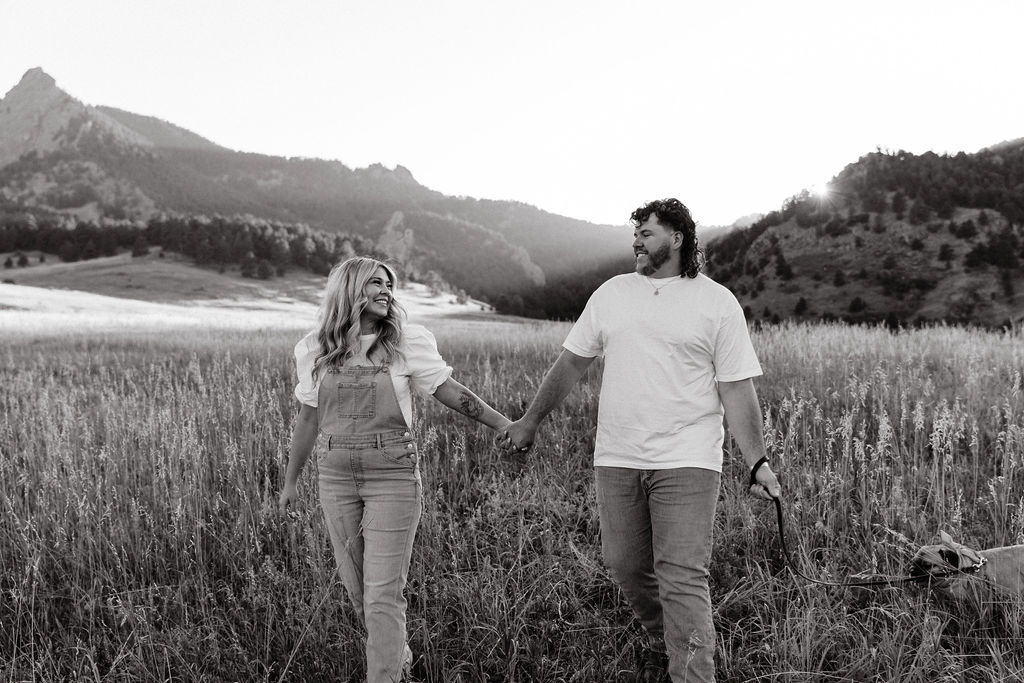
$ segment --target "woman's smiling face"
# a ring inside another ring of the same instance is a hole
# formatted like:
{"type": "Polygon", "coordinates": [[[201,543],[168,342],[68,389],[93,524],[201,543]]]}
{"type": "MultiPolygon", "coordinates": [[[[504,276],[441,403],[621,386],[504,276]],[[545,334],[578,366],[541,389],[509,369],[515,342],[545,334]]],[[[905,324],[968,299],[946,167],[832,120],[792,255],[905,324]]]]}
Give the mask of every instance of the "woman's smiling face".
{"type": "Polygon", "coordinates": [[[361,314],[360,319],[364,333],[368,333],[367,326],[372,330],[373,326],[380,320],[387,316],[393,299],[393,283],[386,269],[380,266],[363,287],[363,294],[367,297],[367,302],[361,314]]]}

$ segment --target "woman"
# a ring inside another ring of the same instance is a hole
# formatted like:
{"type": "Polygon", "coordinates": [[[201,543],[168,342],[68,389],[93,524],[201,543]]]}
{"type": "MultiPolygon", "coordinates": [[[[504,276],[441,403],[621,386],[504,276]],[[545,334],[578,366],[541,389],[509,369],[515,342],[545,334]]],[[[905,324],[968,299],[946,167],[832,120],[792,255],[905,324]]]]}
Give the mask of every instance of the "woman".
{"type": "Polygon", "coordinates": [[[295,392],[301,406],[294,429],[284,486],[278,499],[282,509],[297,500],[296,482],[315,445],[318,449],[319,494],[341,578],[366,630],[367,683],[390,683],[400,680],[411,664],[412,654],[406,642],[406,602],[403,591],[407,578],[413,542],[421,511],[421,485],[416,444],[413,439],[411,388],[432,396],[446,406],[501,432],[511,422],[451,377],[452,370],[439,355],[433,336],[422,326],[404,323],[404,311],[394,298],[395,272],[382,262],[358,256],[335,266],[330,273],[320,310],[318,327],[294,347],[299,380],[295,392]]]}

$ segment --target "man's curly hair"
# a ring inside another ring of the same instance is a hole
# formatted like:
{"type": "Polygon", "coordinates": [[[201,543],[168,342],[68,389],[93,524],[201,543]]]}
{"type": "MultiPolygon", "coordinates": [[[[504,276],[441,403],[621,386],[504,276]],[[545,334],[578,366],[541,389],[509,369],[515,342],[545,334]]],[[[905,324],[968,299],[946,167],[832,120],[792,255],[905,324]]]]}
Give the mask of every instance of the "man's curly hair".
{"type": "Polygon", "coordinates": [[[649,202],[632,213],[630,220],[634,228],[637,228],[654,215],[660,224],[683,235],[683,245],[680,253],[682,263],[681,274],[694,279],[706,263],[705,252],[699,247],[696,232],[696,227],[688,208],[676,198],[668,198],[649,202]]]}

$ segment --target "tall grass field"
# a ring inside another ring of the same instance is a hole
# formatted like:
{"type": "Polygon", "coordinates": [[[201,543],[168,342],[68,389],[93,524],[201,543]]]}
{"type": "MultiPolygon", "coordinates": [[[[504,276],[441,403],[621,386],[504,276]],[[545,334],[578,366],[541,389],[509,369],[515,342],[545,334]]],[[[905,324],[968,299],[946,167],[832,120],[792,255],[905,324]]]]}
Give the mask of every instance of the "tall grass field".
{"type": "MultiPolygon", "coordinates": [[[[0,353],[0,681],[359,681],[364,667],[360,627],[340,585],[316,496],[314,457],[299,483],[303,503],[285,514],[276,507],[296,406],[291,348],[305,330],[82,330],[71,326],[1,331],[0,353]]],[[[1024,341],[1019,335],[945,327],[908,331],[827,325],[781,325],[754,330],[753,340],[766,374],[757,381],[770,457],[783,483],[787,541],[799,570],[816,579],[842,581],[854,575],[904,576],[916,547],[934,542],[940,528],[974,549],[1024,543],[1024,341]]],[[[425,503],[408,585],[410,638],[418,679],[433,682],[629,681],[644,635],[602,565],[591,458],[601,374],[596,365],[545,424],[533,452],[523,458],[502,455],[489,431],[429,399],[416,399],[425,503]]],[[[1024,607],[1020,598],[981,591],[976,602],[954,602],[922,587],[838,588],[806,583],[791,572],[783,559],[773,507],[746,493],[746,467],[727,439],[711,579],[720,681],[1024,681],[1024,607]]],[[[463,321],[426,321],[459,381],[514,418],[532,397],[568,329],[566,324],[463,321]]]]}

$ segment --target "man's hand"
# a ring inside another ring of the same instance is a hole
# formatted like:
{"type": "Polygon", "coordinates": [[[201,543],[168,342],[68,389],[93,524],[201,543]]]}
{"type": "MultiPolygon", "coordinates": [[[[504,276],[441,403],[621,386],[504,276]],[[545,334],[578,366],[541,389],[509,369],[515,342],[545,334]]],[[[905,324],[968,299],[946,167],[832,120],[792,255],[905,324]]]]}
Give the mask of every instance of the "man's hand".
{"type": "Polygon", "coordinates": [[[529,451],[535,439],[538,426],[535,422],[528,420],[524,417],[508,426],[504,431],[504,439],[502,446],[507,453],[524,453],[529,451]]]}
{"type": "Polygon", "coordinates": [[[750,493],[765,500],[770,500],[781,497],[781,487],[776,475],[771,469],[770,465],[764,461],[752,475],[757,484],[752,484],[749,489],[750,493]]]}

